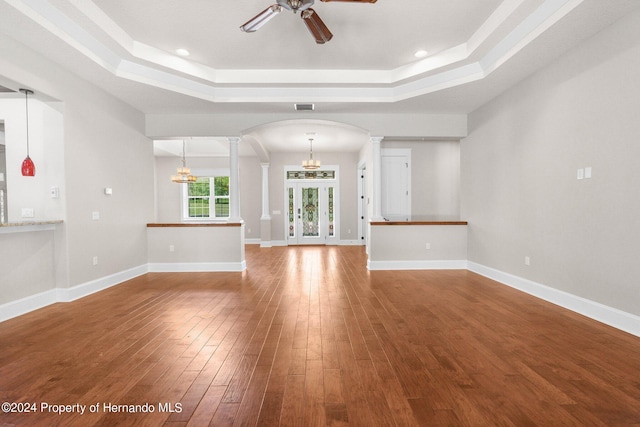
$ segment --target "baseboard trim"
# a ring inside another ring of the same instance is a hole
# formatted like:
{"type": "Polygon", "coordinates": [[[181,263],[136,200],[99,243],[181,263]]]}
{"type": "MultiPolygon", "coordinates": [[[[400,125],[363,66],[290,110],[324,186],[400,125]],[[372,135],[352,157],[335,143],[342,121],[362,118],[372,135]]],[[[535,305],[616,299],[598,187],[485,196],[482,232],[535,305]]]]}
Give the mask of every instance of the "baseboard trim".
{"type": "Polygon", "coordinates": [[[106,289],[147,273],[148,269],[147,263],[140,266],[126,270],[69,288],[56,288],[57,298],[57,302],[70,302],[106,289]]]}
{"type": "Polygon", "coordinates": [[[222,263],[224,262],[202,263],[149,263],[149,272],[241,272],[246,270],[246,261],[240,262],[230,262],[222,263]]]}
{"type": "MultiPolygon", "coordinates": [[[[424,261],[369,261],[366,267],[371,270],[466,269],[508,286],[631,334],[640,337],[640,317],[563,291],[476,263],[464,260],[424,261]]],[[[149,272],[240,272],[246,270],[246,261],[234,263],[151,263],[140,266],[69,288],[58,288],[49,290],[11,302],[0,305],[0,323],[58,302],[70,302],[119,284],[149,272]]]]}
{"type": "Polygon", "coordinates": [[[343,246],[361,246],[362,244],[363,243],[359,240],[340,240],[338,244],[338,245],[343,246]]]}
{"type": "Polygon", "coordinates": [[[23,315],[55,303],[73,301],[127,281],[148,272],[146,264],[108,276],[68,288],[57,288],[26,297],[19,300],[13,301],[0,306],[0,322],[23,315]]]}
{"type": "Polygon", "coordinates": [[[0,322],[2,322],[28,313],[35,310],[48,306],[57,302],[57,289],[53,289],[14,301],[0,305],[0,322]]]}
{"type": "Polygon", "coordinates": [[[370,270],[431,270],[454,269],[467,269],[467,260],[424,260],[402,261],[373,261],[369,260],[366,267],[370,270]]]}
{"type": "Polygon", "coordinates": [[[469,261],[468,270],[503,284],[587,317],[631,334],[640,337],[640,317],[563,291],[507,273],[479,264],[469,261]]]}

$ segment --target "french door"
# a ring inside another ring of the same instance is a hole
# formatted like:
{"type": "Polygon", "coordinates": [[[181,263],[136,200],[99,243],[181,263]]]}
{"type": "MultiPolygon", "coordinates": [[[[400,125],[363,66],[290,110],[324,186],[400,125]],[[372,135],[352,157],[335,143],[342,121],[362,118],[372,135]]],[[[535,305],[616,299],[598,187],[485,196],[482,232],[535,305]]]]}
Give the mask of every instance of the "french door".
{"type": "Polygon", "coordinates": [[[288,181],[286,187],[286,196],[288,207],[287,240],[289,245],[325,244],[330,243],[337,239],[336,231],[337,227],[337,192],[335,183],[316,181],[293,182],[288,181]]]}

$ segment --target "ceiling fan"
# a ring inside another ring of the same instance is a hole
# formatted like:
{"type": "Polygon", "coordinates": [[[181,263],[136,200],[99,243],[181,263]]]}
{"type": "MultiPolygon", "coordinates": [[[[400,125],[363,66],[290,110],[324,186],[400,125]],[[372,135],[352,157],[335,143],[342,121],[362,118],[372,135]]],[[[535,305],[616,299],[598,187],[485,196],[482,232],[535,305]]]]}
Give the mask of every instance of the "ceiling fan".
{"type": "MultiPolygon", "coordinates": [[[[240,29],[245,32],[255,32],[276,15],[281,12],[283,8],[291,11],[295,13],[301,11],[301,17],[317,43],[322,44],[329,41],[333,36],[332,34],[318,15],[311,7],[314,3],[314,0],[277,0],[277,3],[272,5],[242,25],[240,29]]],[[[320,0],[323,2],[337,1],[342,2],[365,3],[374,3],[378,0],[320,0]]]]}

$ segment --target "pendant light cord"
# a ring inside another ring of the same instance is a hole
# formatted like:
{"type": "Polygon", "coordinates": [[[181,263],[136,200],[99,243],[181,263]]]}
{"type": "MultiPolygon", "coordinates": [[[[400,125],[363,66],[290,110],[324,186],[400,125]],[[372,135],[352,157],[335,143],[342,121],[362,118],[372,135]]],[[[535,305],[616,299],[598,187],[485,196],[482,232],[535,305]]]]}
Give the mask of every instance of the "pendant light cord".
{"type": "Polygon", "coordinates": [[[26,122],[26,137],[27,153],[27,157],[29,157],[29,118],[28,101],[28,97],[29,93],[34,93],[27,89],[20,89],[20,91],[24,92],[25,96],[25,100],[26,122]]]}

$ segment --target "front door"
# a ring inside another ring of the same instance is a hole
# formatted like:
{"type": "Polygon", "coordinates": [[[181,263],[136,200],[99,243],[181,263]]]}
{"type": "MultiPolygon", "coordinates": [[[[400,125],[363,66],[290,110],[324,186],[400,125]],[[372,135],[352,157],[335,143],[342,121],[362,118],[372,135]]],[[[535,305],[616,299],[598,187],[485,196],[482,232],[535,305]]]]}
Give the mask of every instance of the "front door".
{"type": "Polygon", "coordinates": [[[308,181],[306,182],[288,182],[287,188],[288,206],[288,245],[326,244],[336,238],[336,220],[336,192],[334,183],[308,181]]]}

